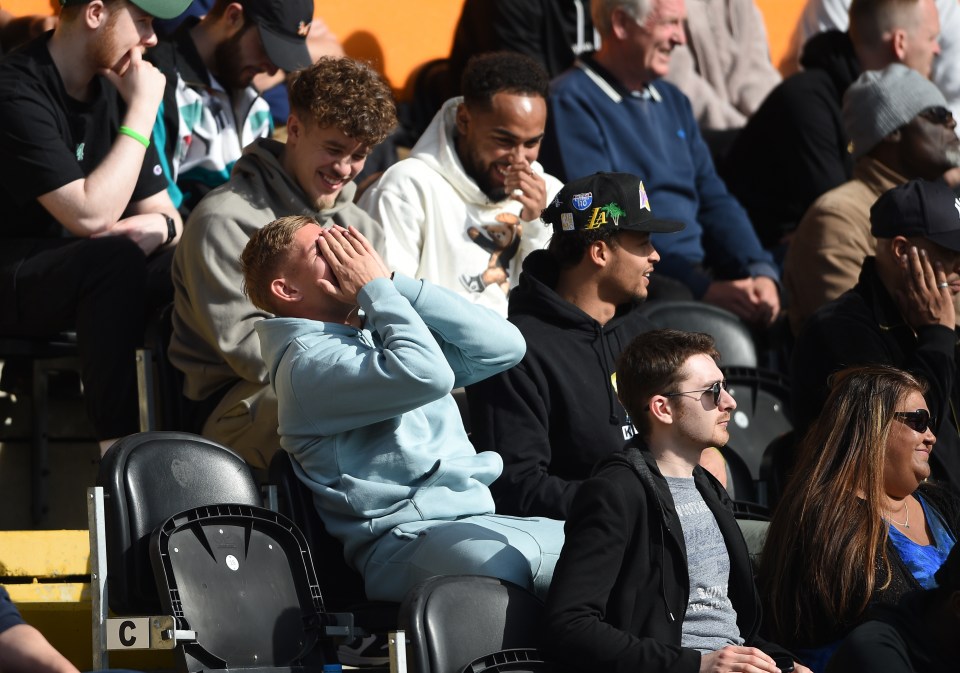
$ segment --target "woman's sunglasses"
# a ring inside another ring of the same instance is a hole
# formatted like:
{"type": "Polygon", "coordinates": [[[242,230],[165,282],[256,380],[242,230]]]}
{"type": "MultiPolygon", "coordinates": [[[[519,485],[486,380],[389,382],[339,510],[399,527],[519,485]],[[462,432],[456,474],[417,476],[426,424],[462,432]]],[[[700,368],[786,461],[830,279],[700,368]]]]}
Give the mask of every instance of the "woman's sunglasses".
{"type": "Polygon", "coordinates": [[[918,433],[922,433],[926,432],[928,428],[931,428],[936,425],[936,419],[931,415],[927,409],[917,409],[916,411],[910,412],[894,412],[894,418],[899,420],[918,433]]]}

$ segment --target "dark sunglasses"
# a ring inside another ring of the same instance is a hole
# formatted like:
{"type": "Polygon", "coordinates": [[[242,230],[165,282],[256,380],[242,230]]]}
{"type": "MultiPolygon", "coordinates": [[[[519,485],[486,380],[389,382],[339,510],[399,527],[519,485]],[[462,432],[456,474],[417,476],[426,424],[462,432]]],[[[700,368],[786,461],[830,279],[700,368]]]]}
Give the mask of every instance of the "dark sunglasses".
{"type": "Polygon", "coordinates": [[[718,406],[721,394],[721,390],[728,390],[728,385],[726,380],[722,380],[714,383],[711,387],[700,390],[677,392],[664,394],[665,397],[683,396],[686,395],[699,393],[699,397],[696,399],[702,399],[703,395],[709,392],[712,394],[714,406],[718,406]]]}
{"type": "Polygon", "coordinates": [[[924,433],[929,428],[936,425],[936,419],[925,409],[917,409],[916,411],[910,412],[894,412],[893,416],[918,433],[924,433]]]}
{"type": "Polygon", "coordinates": [[[934,106],[925,109],[920,112],[919,115],[932,122],[937,124],[944,125],[954,118],[951,110],[943,106],[934,106]]]}

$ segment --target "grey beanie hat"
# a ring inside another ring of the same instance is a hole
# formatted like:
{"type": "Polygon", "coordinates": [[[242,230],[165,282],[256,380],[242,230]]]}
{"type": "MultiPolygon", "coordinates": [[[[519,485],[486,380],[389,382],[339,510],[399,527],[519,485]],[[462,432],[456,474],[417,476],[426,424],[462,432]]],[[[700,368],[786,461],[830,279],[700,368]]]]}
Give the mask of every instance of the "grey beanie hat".
{"type": "Polygon", "coordinates": [[[842,119],[847,134],[851,141],[851,154],[855,160],[872,150],[884,137],[910,122],[923,110],[937,106],[947,107],[947,102],[937,86],[914,70],[900,63],[896,63],[878,71],[865,71],[849,87],[843,97],[842,119]]]}

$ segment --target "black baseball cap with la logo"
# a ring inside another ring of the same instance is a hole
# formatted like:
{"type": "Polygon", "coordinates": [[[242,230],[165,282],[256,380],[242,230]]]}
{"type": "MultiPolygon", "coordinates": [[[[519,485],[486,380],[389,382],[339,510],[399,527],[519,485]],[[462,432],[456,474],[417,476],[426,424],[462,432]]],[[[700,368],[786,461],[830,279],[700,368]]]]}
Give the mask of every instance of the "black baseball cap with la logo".
{"type": "Polygon", "coordinates": [[[274,65],[288,73],[310,66],[312,62],[306,43],[306,39],[313,19],[314,7],[313,0],[239,0],[243,7],[245,16],[257,24],[266,54],[274,65]]]}
{"type": "Polygon", "coordinates": [[[651,233],[670,233],[682,230],[685,225],[681,222],[661,219],[654,216],[642,181],[636,176],[624,173],[601,172],[567,183],[542,213],[540,218],[546,223],[552,225],[555,235],[566,232],[599,229],[605,227],[651,233]]]}

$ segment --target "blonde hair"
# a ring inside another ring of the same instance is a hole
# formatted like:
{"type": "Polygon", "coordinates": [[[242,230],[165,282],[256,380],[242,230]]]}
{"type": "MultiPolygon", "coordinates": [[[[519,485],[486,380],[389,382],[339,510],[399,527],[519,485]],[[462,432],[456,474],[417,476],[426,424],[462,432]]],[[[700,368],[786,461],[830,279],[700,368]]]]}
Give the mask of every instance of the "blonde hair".
{"type": "Polygon", "coordinates": [[[255,232],[247,243],[239,260],[243,278],[243,290],[256,307],[271,313],[277,313],[270,289],[271,283],[278,277],[283,263],[287,261],[292,243],[297,232],[302,228],[311,224],[319,225],[315,219],[300,214],[278,218],[255,232]]]}

